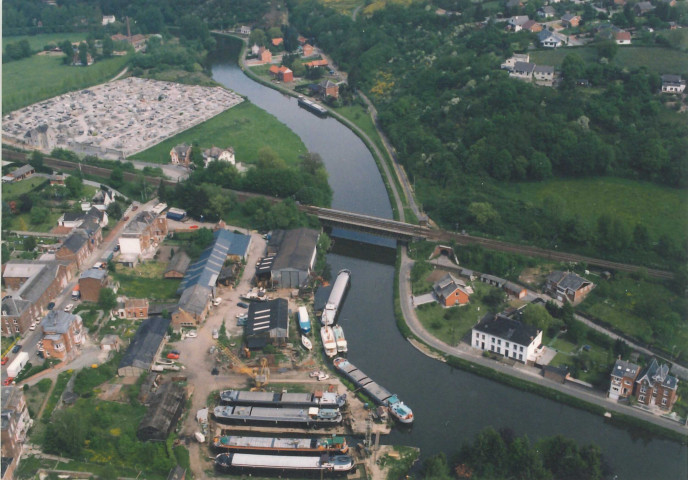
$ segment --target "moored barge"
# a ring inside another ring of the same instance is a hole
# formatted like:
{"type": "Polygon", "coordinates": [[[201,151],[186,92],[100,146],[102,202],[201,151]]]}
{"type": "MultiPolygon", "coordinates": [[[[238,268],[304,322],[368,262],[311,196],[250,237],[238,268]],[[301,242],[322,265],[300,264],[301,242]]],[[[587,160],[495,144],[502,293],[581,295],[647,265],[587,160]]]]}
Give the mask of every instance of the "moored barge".
{"type": "Polygon", "coordinates": [[[326,326],[334,325],[339,310],[350,282],[351,272],[347,269],[342,269],[339,272],[331,291],[326,305],[322,313],[321,319],[321,323],[326,326]]]}
{"type": "Polygon", "coordinates": [[[280,425],[288,424],[303,427],[326,427],[340,424],[342,420],[342,413],[337,409],[320,409],[316,407],[304,408],[279,408],[248,406],[216,406],[213,412],[215,420],[221,423],[267,424],[280,425]]]}
{"type": "Polygon", "coordinates": [[[322,116],[327,116],[328,110],[316,103],[302,96],[298,96],[298,105],[303,108],[304,108],[317,115],[322,116]]]}
{"type": "Polygon", "coordinates": [[[222,453],[216,456],[215,463],[217,467],[226,470],[246,470],[254,471],[258,470],[267,471],[318,472],[345,473],[351,471],[355,466],[352,458],[347,455],[296,456],[266,455],[239,453],[222,453]]]}
{"type": "Polygon", "coordinates": [[[259,437],[241,436],[231,435],[229,436],[218,436],[213,439],[213,446],[216,448],[230,451],[261,452],[286,454],[319,453],[345,454],[349,448],[344,436],[337,436],[317,438],[293,438],[259,437]]]}
{"type": "Polygon", "coordinates": [[[326,392],[318,391],[313,393],[265,392],[258,392],[238,390],[225,390],[220,393],[221,404],[232,405],[261,406],[272,407],[308,407],[331,408],[341,408],[345,406],[347,398],[346,394],[339,394],[332,392],[326,392]]]}

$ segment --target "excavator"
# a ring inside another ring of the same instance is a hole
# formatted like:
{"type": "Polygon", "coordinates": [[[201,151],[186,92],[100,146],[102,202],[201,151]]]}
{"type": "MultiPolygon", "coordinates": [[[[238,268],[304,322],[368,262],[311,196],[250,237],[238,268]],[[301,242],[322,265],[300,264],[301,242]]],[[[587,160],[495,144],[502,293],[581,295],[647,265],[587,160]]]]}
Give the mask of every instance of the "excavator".
{"type": "Polygon", "coordinates": [[[251,391],[264,391],[266,386],[269,382],[270,371],[267,358],[263,357],[259,360],[259,366],[255,367],[249,367],[235,354],[228,348],[223,346],[222,349],[223,353],[229,357],[232,363],[232,369],[237,372],[247,375],[253,380],[254,385],[251,389],[251,391]]]}

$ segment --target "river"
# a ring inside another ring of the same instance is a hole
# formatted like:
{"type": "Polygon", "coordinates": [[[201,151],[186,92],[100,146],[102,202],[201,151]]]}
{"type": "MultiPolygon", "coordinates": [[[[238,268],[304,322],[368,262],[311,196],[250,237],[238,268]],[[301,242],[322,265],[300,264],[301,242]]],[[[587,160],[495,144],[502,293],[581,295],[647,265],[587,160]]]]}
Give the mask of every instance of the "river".
{"type": "MultiPolygon", "coordinates": [[[[379,255],[380,247],[367,247],[370,236],[335,231],[334,235],[367,242],[354,243],[355,254],[337,248],[327,257],[333,273],[345,267],[352,271],[351,286],[339,316],[349,344],[348,358],[376,381],[394,393],[414,409],[415,422],[411,428],[395,428],[392,434],[382,439],[383,443],[420,446],[423,458],[443,451],[450,456],[485,427],[510,428],[518,435],[527,435],[533,442],[541,437],[562,434],[579,442],[599,445],[609,466],[618,479],[668,479],[685,480],[688,476],[688,448],[677,443],[644,435],[606,423],[604,418],[449,367],[422,354],[403,338],[396,327],[393,310],[394,266],[389,255],[379,255]]],[[[319,153],[325,163],[334,193],[333,208],[392,218],[392,212],[385,188],[373,158],[361,140],[340,123],[330,118],[322,119],[298,107],[295,99],[259,84],[243,74],[236,64],[237,43],[218,38],[218,50],[211,59],[213,78],[275,116],[300,136],[309,151],[319,153]]],[[[372,240],[379,245],[394,246],[387,240],[372,240]]],[[[345,242],[351,252],[351,242],[345,242]]]]}

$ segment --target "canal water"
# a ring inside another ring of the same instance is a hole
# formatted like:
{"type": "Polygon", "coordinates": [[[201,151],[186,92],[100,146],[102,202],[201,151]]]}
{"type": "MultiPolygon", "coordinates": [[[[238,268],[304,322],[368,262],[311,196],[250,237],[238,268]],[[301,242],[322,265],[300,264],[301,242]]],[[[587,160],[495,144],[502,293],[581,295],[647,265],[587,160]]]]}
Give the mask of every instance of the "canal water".
{"type": "MultiPolygon", "coordinates": [[[[421,447],[423,458],[443,451],[450,456],[485,427],[510,428],[518,435],[526,435],[533,441],[544,436],[565,435],[581,443],[594,443],[600,446],[607,462],[618,479],[642,479],[655,478],[685,480],[688,476],[688,448],[676,443],[644,435],[608,424],[602,418],[447,366],[422,354],[403,338],[396,327],[393,310],[394,255],[380,254],[380,245],[393,246],[388,240],[373,240],[379,246],[367,246],[371,236],[335,231],[334,236],[347,236],[346,248],[337,248],[327,257],[333,273],[345,267],[352,271],[351,286],[339,316],[349,344],[348,359],[372,378],[405,401],[414,410],[415,422],[410,428],[397,428],[381,442],[421,447]]],[[[331,118],[322,119],[298,107],[296,100],[255,82],[243,74],[236,64],[238,49],[236,42],[218,38],[218,50],[211,59],[213,78],[273,115],[298,134],[310,152],[320,153],[329,173],[330,184],[334,191],[333,208],[391,218],[392,212],[385,188],[372,156],[361,141],[345,127],[331,118]]]]}

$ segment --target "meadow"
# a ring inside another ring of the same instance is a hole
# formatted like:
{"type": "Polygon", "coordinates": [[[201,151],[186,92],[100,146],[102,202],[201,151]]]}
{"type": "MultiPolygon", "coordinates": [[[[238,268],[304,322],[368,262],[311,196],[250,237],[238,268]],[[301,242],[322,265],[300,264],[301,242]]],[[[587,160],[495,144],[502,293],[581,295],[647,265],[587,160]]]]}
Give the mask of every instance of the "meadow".
{"type": "MultiPolygon", "coordinates": [[[[619,48],[610,64],[623,68],[634,69],[645,67],[650,71],[660,74],[670,73],[688,75],[688,52],[658,47],[632,46],[624,46],[619,48]]],[[[593,63],[597,61],[597,53],[595,47],[568,47],[566,48],[539,50],[530,52],[530,60],[537,64],[545,64],[560,67],[563,60],[568,54],[577,54],[586,62],[593,63]]]]}
{"type": "Polygon", "coordinates": [[[239,105],[228,110],[207,121],[181,133],[131,157],[132,159],[155,163],[168,163],[170,159],[170,150],[175,146],[183,143],[192,144],[196,143],[203,149],[214,146],[225,148],[230,146],[234,148],[237,161],[244,163],[254,163],[257,159],[259,150],[264,147],[269,147],[289,165],[296,165],[301,155],[307,153],[307,149],[298,136],[273,116],[245,100],[239,105]]]}
{"type": "Polygon", "coordinates": [[[76,67],[63,64],[63,56],[35,55],[31,57],[3,64],[2,73],[2,115],[49,98],[105,82],[116,76],[125,66],[130,56],[115,57],[99,61],[88,67],[76,67]]]}
{"type": "Polygon", "coordinates": [[[584,223],[594,228],[598,217],[603,214],[608,214],[614,217],[620,217],[632,230],[637,223],[643,223],[655,239],[666,233],[680,244],[685,238],[688,227],[688,197],[685,191],[661,186],[652,183],[609,177],[576,179],[555,179],[534,183],[521,183],[505,185],[503,190],[506,195],[541,207],[548,197],[557,197],[562,200],[564,207],[562,214],[567,218],[576,216],[584,223]]]}

